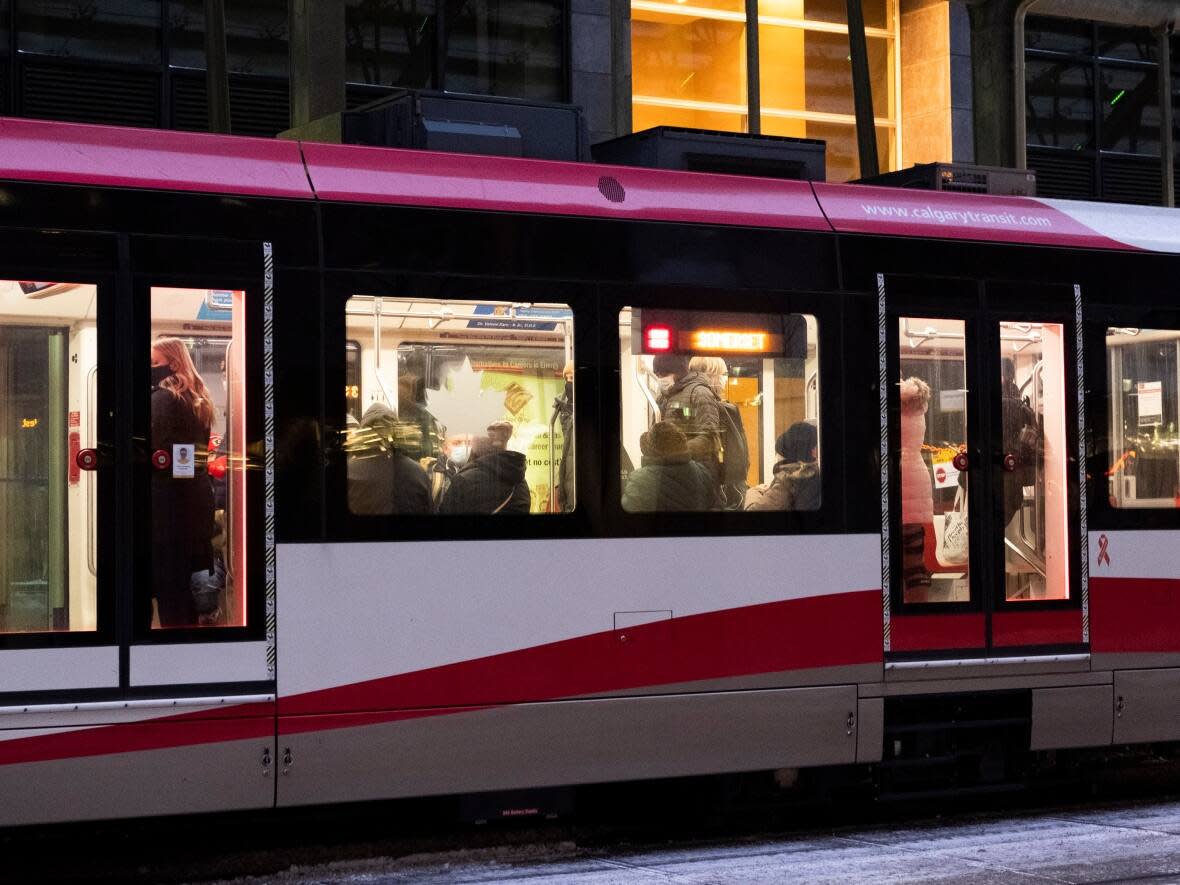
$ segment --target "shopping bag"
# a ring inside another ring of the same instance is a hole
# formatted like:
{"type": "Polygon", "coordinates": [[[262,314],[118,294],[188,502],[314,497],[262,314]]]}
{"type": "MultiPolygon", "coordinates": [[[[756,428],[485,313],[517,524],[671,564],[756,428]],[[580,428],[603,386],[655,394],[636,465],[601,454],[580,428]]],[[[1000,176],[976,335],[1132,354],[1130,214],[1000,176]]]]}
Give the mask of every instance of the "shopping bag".
{"type": "Polygon", "coordinates": [[[937,556],[938,561],[947,565],[957,565],[967,563],[969,558],[969,538],[967,504],[967,496],[963,487],[959,486],[956,492],[952,509],[943,515],[943,530],[937,556]]]}

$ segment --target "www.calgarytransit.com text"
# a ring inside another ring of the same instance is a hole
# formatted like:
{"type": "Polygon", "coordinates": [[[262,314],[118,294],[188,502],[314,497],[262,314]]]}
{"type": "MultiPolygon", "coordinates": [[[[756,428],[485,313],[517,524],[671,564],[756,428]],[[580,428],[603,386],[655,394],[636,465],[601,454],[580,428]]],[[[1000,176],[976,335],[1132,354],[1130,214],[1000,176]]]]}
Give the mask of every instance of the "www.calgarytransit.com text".
{"type": "Polygon", "coordinates": [[[860,204],[865,215],[889,218],[911,219],[949,224],[992,224],[1000,226],[1013,226],[1047,228],[1052,226],[1052,220],[1044,216],[1018,216],[1012,213],[989,213],[956,210],[952,211],[937,209],[930,206],[914,208],[875,204],[860,204]]]}

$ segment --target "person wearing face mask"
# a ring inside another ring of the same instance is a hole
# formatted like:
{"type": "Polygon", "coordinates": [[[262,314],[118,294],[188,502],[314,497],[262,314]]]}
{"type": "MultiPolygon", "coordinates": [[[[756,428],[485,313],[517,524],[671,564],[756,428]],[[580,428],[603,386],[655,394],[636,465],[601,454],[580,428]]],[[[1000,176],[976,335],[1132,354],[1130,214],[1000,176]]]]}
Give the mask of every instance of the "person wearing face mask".
{"type": "Polygon", "coordinates": [[[718,399],[721,451],[721,496],[724,509],[740,510],[748,487],[749,448],[740,411],[736,405],[728,400],[729,384],[729,371],[726,361],[719,357],[692,357],[689,362],[689,371],[702,373],[709,381],[718,399]]]}
{"type": "Polygon", "coordinates": [[[674,354],[661,354],[654,357],[652,369],[660,384],[661,393],[657,400],[662,419],[674,423],[686,437],[692,458],[707,468],[719,491],[721,484],[721,408],[719,398],[707,376],[700,372],[690,370],[688,357],[674,354]]]}
{"type": "Polygon", "coordinates": [[[160,338],[151,347],[150,450],[166,453],[170,463],[166,468],[151,470],[152,584],[160,627],[168,628],[197,626],[211,612],[197,611],[190,581],[194,573],[211,570],[213,563],[214,508],[213,493],[207,469],[208,448],[214,408],[209,391],[196,370],[186,345],[178,338],[160,338]],[[177,453],[183,451],[188,456],[182,464],[177,453]]]}
{"type": "Polygon", "coordinates": [[[554,408],[557,410],[562,430],[562,446],[557,489],[559,505],[562,512],[572,512],[575,505],[574,453],[573,440],[574,431],[573,410],[573,390],[574,366],[572,361],[567,361],[563,369],[565,384],[563,395],[554,401],[554,408]]]}
{"type": "Polygon", "coordinates": [[[526,459],[522,453],[508,450],[507,443],[513,431],[511,423],[500,421],[487,426],[487,435],[474,437],[470,456],[465,465],[456,472],[439,506],[439,514],[529,514],[531,501],[529,488],[525,479],[526,459]]]}

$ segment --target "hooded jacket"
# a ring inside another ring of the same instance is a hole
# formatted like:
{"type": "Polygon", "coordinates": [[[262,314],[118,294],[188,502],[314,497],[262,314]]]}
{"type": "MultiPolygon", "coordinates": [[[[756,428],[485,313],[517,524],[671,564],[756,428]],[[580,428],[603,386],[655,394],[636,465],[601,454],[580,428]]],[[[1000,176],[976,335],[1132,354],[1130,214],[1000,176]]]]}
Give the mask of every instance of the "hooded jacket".
{"type": "Polygon", "coordinates": [[[642,457],[642,466],[629,476],[622,497],[622,506],[627,512],[705,511],[714,509],[717,502],[716,486],[707,468],[686,452],[665,456],[647,455],[642,457]]]}
{"type": "Polygon", "coordinates": [[[481,514],[504,513],[528,514],[530,510],[530,492],[525,478],[526,458],[521,452],[498,450],[479,455],[459,470],[453,477],[439,507],[439,512],[446,514],[481,514]]]}
{"type": "Polygon", "coordinates": [[[713,476],[718,476],[718,456],[721,427],[720,400],[705,375],[699,372],[689,372],[678,379],[660,398],[659,403],[662,419],[676,424],[688,438],[688,446],[693,458],[711,466],[713,476]]]}
{"type": "Polygon", "coordinates": [[[780,460],[773,466],[772,482],[751,488],[747,492],[742,506],[747,510],[817,510],[820,505],[820,471],[815,461],[805,462],[780,460]]]}

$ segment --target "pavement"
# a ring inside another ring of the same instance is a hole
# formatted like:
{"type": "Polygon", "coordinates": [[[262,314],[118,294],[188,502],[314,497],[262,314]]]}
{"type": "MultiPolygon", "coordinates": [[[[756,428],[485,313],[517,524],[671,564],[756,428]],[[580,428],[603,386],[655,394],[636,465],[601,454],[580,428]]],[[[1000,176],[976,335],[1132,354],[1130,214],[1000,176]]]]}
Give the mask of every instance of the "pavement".
{"type": "Polygon", "coordinates": [[[714,841],[586,848],[571,841],[336,862],[318,866],[294,867],[278,874],[221,881],[235,885],[389,885],[396,883],[507,883],[597,885],[764,883],[965,883],[969,885],[1064,883],[1091,885],[1121,883],[1180,884],[1180,800],[1155,800],[1088,809],[1080,808],[906,822],[896,827],[880,824],[818,832],[753,836],[714,841]]]}

